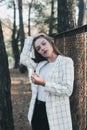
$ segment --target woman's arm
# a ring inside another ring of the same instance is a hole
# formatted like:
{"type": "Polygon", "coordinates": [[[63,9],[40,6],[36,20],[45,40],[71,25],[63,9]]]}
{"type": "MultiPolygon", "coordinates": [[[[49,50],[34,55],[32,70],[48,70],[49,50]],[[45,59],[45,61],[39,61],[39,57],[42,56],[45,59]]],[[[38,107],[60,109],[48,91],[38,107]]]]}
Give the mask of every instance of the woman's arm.
{"type": "Polygon", "coordinates": [[[58,96],[62,95],[66,95],[70,96],[72,93],[73,89],[74,75],[74,70],[73,61],[70,59],[68,62],[67,60],[64,66],[63,64],[63,70],[60,71],[63,71],[62,80],[62,82],[58,82],[58,83],[46,81],[45,86],[45,91],[54,95],[60,95],[58,96]]]}
{"type": "Polygon", "coordinates": [[[20,55],[20,64],[22,64],[26,66],[27,68],[31,67],[29,68],[35,69],[36,65],[36,63],[34,63],[34,61],[30,58],[34,56],[32,47],[32,43],[33,37],[29,36],[25,39],[25,41],[24,46],[22,51],[20,55]]]}
{"type": "Polygon", "coordinates": [[[63,71],[62,80],[62,82],[58,83],[60,82],[57,83],[53,82],[49,81],[51,82],[46,81],[45,86],[45,91],[54,95],[60,95],[58,96],[62,95],[66,95],[70,96],[72,93],[73,89],[74,75],[74,67],[73,62],[71,59],[67,62],[66,60],[65,65],[63,65],[63,70],[60,71],[63,71]]]}
{"type": "Polygon", "coordinates": [[[44,81],[42,77],[39,75],[35,73],[32,74],[31,79],[34,84],[41,85],[44,87],[45,87],[45,92],[48,92],[49,94],[61,96],[59,95],[66,95],[70,96],[72,93],[73,89],[74,75],[74,70],[73,61],[71,60],[67,61],[66,60],[65,65],[64,63],[61,72],[62,70],[62,78],[61,76],[62,79],[60,83],[58,82],[59,83],[52,82],[56,80],[54,79],[51,80],[50,78],[50,81],[44,81]]]}

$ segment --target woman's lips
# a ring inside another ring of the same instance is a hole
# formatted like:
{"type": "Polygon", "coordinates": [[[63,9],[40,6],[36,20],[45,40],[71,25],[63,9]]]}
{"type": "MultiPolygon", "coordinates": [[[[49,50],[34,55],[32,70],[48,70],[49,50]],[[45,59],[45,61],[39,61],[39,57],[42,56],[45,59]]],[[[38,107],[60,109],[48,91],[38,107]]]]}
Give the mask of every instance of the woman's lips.
{"type": "Polygon", "coordinates": [[[45,50],[44,53],[45,55],[47,52],[47,50],[45,50]]]}

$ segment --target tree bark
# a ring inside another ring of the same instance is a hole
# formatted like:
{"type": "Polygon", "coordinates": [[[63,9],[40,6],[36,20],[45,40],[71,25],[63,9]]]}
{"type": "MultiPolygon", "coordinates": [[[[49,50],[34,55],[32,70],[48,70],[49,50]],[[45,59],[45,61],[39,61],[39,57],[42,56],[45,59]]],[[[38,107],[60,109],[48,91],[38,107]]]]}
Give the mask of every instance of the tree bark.
{"type": "Polygon", "coordinates": [[[13,118],[12,109],[11,94],[10,89],[11,91],[11,84],[10,75],[8,67],[8,61],[6,52],[4,42],[3,34],[1,25],[1,21],[0,23],[0,130],[14,130],[14,125],[13,118]]]}
{"type": "Polygon", "coordinates": [[[15,35],[16,35],[16,13],[15,2],[14,5],[14,20],[13,27],[12,40],[12,49],[15,62],[14,67],[14,68],[18,68],[19,66],[19,62],[20,56],[18,44],[19,35],[19,31],[18,30],[17,37],[17,39],[15,35]]]}
{"type": "Polygon", "coordinates": [[[58,21],[58,28],[57,26],[58,33],[59,33],[72,29],[76,26],[75,13],[75,0],[69,0],[71,1],[63,0],[59,0],[57,1],[58,5],[57,7],[58,7],[57,11],[58,9],[58,15],[57,13],[58,21]]]}
{"type": "Polygon", "coordinates": [[[78,26],[81,26],[87,24],[87,18],[85,17],[87,17],[86,13],[87,15],[86,8],[86,4],[87,6],[86,0],[79,0],[79,7],[78,5],[79,9],[78,20],[78,26]]]}
{"type": "Polygon", "coordinates": [[[54,0],[51,0],[51,14],[49,26],[49,35],[52,35],[53,31],[53,26],[54,14],[54,0]]]}
{"type": "Polygon", "coordinates": [[[23,22],[22,9],[22,0],[18,0],[18,4],[19,12],[19,20],[20,32],[19,30],[20,34],[19,32],[20,36],[21,47],[21,51],[22,51],[24,44],[25,35],[24,32],[23,22]]]}

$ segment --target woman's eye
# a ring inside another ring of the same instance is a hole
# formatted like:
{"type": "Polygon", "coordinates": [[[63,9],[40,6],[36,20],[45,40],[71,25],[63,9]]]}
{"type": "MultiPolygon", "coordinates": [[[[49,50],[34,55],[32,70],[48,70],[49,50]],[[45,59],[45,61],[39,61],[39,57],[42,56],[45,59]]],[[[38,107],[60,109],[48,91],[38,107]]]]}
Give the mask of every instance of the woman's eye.
{"type": "Polygon", "coordinates": [[[40,47],[36,48],[37,51],[41,50],[40,49],[40,47]]]}
{"type": "Polygon", "coordinates": [[[45,45],[47,43],[43,42],[42,45],[45,45]]]}

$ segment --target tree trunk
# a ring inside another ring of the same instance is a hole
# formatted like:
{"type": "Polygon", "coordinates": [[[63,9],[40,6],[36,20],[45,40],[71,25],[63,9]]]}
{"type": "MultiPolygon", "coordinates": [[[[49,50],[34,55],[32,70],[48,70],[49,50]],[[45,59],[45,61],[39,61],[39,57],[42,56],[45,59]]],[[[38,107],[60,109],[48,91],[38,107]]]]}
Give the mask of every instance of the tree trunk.
{"type": "Polygon", "coordinates": [[[87,5],[86,0],[79,0],[79,7],[78,5],[79,9],[78,20],[78,26],[81,26],[87,24],[87,20],[85,19],[87,19],[86,16],[87,18],[86,6],[87,5]]]}
{"type": "Polygon", "coordinates": [[[19,32],[18,30],[17,37],[18,38],[15,37],[16,33],[16,13],[15,2],[14,5],[14,21],[13,28],[12,41],[12,49],[15,62],[14,68],[18,68],[19,64],[20,55],[19,53],[18,42],[19,36],[19,32]]]}
{"type": "Polygon", "coordinates": [[[59,33],[69,30],[74,28],[76,24],[75,15],[75,0],[69,0],[71,1],[63,0],[58,0],[58,17],[57,15],[58,19],[58,27],[57,28],[59,33]]]}
{"type": "Polygon", "coordinates": [[[8,61],[6,52],[4,42],[2,29],[1,25],[1,21],[0,23],[0,130],[14,130],[14,125],[13,121],[12,108],[11,95],[11,91],[10,93],[11,86],[10,75],[8,67],[8,61]]]}
{"type": "Polygon", "coordinates": [[[25,35],[24,32],[23,22],[22,9],[22,0],[18,0],[18,4],[19,12],[19,20],[20,30],[20,34],[19,32],[20,36],[21,47],[21,51],[22,51],[24,44],[25,35]]]}
{"type": "MultiPolygon", "coordinates": [[[[22,51],[24,44],[25,37],[24,30],[23,22],[22,9],[22,0],[18,0],[18,4],[19,12],[19,27],[20,25],[19,33],[20,35],[19,36],[21,44],[21,51],[22,51]]],[[[23,73],[25,73],[27,69],[24,65],[20,65],[19,67],[19,71],[23,73]]]]}
{"type": "Polygon", "coordinates": [[[54,13],[54,0],[51,0],[51,14],[49,26],[49,35],[52,35],[53,31],[53,25],[54,13]]]}
{"type": "Polygon", "coordinates": [[[29,6],[28,17],[28,36],[32,35],[31,34],[31,23],[30,25],[31,21],[31,10],[33,2],[33,0],[30,1],[32,2],[29,2],[29,6]]]}

